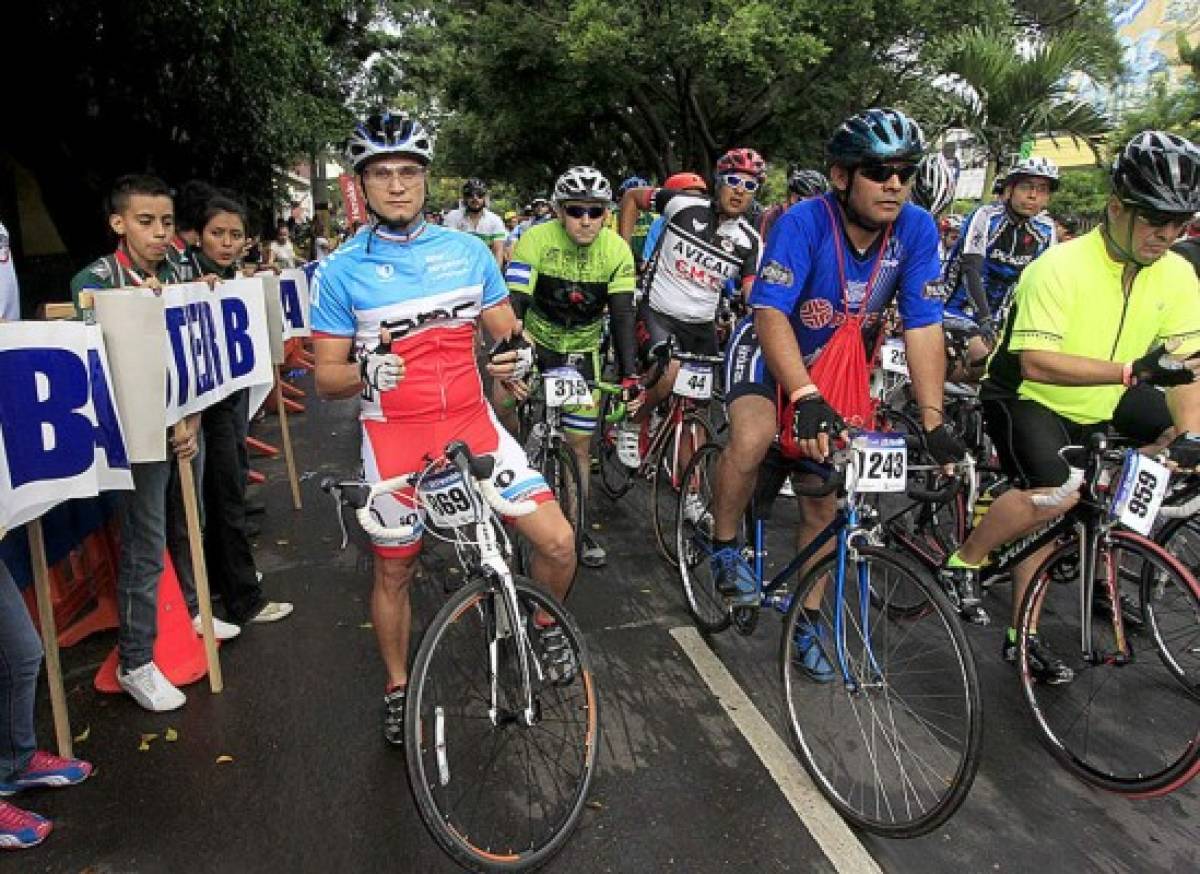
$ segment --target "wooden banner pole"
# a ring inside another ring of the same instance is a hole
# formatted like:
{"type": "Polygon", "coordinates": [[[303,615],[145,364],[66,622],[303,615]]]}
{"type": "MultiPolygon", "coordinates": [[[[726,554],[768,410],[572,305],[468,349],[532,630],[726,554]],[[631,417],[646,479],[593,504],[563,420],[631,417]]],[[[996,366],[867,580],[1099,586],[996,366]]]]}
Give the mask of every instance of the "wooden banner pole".
{"type": "Polygon", "coordinates": [[[290,432],[289,419],[282,392],[282,378],[279,368],[275,369],[275,398],[282,435],[283,449],[294,509],[298,511],[302,509],[302,502],[290,432]]]}
{"type": "MultiPolygon", "coordinates": [[[[211,693],[217,694],[223,691],[223,680],[214,632],[210,593],[203,547],[195,479],[191,460],[185,462],[177,459],[190,549],[198,603],[211,693]]],[[[186,425],[181,421],[174,426],[176,439],[186,436],[186,425]]]]}
{"type": "Polygon", "coordinates": [[[56,738],[59,755],[73,759],[73,744],[63,679],[42,524],[40,518],[27,523],[29,544],[47,673],[56,738]]]}

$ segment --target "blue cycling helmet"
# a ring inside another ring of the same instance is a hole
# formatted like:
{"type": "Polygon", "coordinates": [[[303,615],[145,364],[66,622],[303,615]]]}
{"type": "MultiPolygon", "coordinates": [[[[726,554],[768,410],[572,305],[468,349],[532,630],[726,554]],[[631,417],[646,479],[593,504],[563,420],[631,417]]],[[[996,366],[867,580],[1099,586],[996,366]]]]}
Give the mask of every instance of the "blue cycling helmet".
{"type": "Polygon", "coordinates": [[[650,187],[650,182],[645,178],[638,176],[631,176],[623,181],[619,186],[618,193],[623,194],[627,191],[633,188],[650,187]]]}
{"type": "Polygon", "coordinates": [[[846,167],[853,167],[865,162],[902,160],[917,161],[924,155],[925,143],[921,130],[915,121],[901,111],[890,108],[872,108],[852,116],[841,123],[827,144],[827,152],[831,162],[846,167]]]}
{"type": "Polygon", "coordinates": [[[346,143],[346,157],[356,172],[360,171],[367,161],[379,155],[399,155],[412,157],[427,166],[434,156],[432,138],[420,121],[408,117],[402,113],[387,111],[371,116],[357,125],[346,143]]]}

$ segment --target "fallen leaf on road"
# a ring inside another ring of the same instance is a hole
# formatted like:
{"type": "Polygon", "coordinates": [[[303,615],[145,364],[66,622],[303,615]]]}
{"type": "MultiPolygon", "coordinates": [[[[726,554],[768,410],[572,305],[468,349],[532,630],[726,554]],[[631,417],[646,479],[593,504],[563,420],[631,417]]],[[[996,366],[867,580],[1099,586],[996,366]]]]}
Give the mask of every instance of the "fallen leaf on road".
{"type": "Polygon", "coordinates": [[[369,629],[373,628],[373,623],[369,622],[362,622],[358,627],[362,629],[369,629]]]}
{"type": "Polygon", "coordinates": [[[82,743],[88,740],[90,733],[90,725],[72,739],[76,743],[82,743]]]}
{"type": "Polygon", "coordinates": [[[644,588],[640,590],[643,593],[650,593],[653,591],[649,588],[644,588]]]}
{"type": "Polygon", "coordinates": [[[586,801],[586,806],[590,808],[596,810],[600,810],[605,808],[602,802],[594,800],[586,801]]]}
{"type": "Polygon", "coordinates": [[[592,530],[598,531],[601,530],[601,524],[599,523],[592,523],[591,526],[592,530]]]}
{"type": "Polygon", "coordinates": [[[176,742],[179,736],[177,731],[169,726],[165,731],[164,736],[164,740],[167,742],[176,742]]]}
{"type": "Polygon", "coordinates": [[[277,540],[276,545],[280,546],[289,545],[289,541],[287,540],[277,540]]]}
{"type": "Polygon", "coordinates": [[[231,756],[227,755],[221,755],[216,758],[216,764],[232,763],[235,759],[231,756]]]}

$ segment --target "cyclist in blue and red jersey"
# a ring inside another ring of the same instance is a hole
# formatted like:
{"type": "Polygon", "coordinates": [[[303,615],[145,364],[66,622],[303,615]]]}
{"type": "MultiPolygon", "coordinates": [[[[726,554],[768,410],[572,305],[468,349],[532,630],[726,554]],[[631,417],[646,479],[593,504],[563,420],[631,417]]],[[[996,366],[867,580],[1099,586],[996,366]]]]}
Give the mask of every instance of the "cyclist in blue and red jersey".
{"type": "MultiPolygon", "coordinates": [[[[748,303],[753,311],[735,330],[725,356],[730,435],[718,467],[713,507],[713,576],[718,588],[736,603],[756,603],[759,584],[736,543],[738,523],[753,490],[758,470],[777,438],[785,455],[823,461],[830,453],[830,441],[848,423],[870,426],[869,369],[880,337],[884,310],[895,300],[904,325],[911,376],[931,453],[941,463],[961,458],[964,448],[942,424],[942,389],[945,366],[942,330],[937,229],[929,213],[905,202],[925,145],[917,123],[895,109],[869,109],[844,121],[829,142],[831,193],[795,205],[776,222],[748,303]]],[[[798,633],[797,648],[809,677],[824,682],[834,677],[812,612],[798,633]]],[[[832,521],[837,506],[833,496],[801,501],[800,543],[808,543],[832,521]]]]}
{"type": "MultiPolygon", "coordinates": [[[[536,511],[515,521],[516,529],[533,545],[532,576],[562,601],[575,572],[575,535],[541,476],[530,467],[522,449],[500,424],[487,401],[474,356],[477,324],[493,338],[519,345],[520,329],[498,266],[486,244],[471,235],[427,223],[423,216],[433,141],[420,122],[386,112],[359,124],[347,143],[347,156],[361,181],[372,221],[323,261],[314,276],[311,298],[318,394],[326,398],[362,397],[362,459],[367,480],[374,482],[422,469],[453,440],[463,440],[475,454],[490,454],[497,458],[492,480],[502,496],[511,501],[530,499],[540,504],[536,511]]],[[[379,497],[372,508],[386,527],[415,524],[416,534],[406,539],[376,540],[372,618],[387,674],[383,732],[388,743],[402,744],[411,618],[409,591],[420,546],[421,514],[403,493],[379,497]]],[[[569,646],[556,624],[538,629],[539,654],[551,675],[572,671],[569,646]]],[[[486,369],[495,378],[520,378],[533,359],[527,347],[493,354],[486,369]]]]}

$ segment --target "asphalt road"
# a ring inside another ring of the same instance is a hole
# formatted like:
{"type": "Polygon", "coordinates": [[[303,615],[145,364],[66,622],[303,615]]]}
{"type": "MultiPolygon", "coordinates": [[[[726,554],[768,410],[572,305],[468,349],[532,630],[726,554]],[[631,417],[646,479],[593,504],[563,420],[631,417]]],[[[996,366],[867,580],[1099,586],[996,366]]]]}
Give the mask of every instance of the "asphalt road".
{"type": "MultiPolygon", "coordinates": [[[[227,690],[213,697],[204,681],[187,688],[188,705],[175,714],[149,715],[126,697],[94,693],[90,679],[116,638],[111,631],[63,652],[74,732],[88,734],[77,750],[100,766],[96,776],[81,787],[26,796],[19,802],[56,820],[56,830],[39,850],[0,856],[0,870],[126,874],[157,872],[455,871],[427,835],[409,795],[403,756],[382,742],[379,711],[383,680],[366,604],[371,559],[355,542],[342,552],[331,504],[309,477],[304,484],[305,511],[292,512],[281,461],[263,461],[268,508],[257,552],[268,596],[296,602],[296,613],[283,623],[252,627],[221,652],[227,690]],[[143,732],[160,735],[139,752],[143,732]]],[[[611,558],[607,569],[582,571],[570,604],[596,657],[604,740],[591,796],[581,826],[549,871],[822,872],[837,870],[777,783],[800,769],[788,756],[770,771],[734,720],[754,713],[728,694],[722,702],[681,645],[690,624],[673,570],[655,556],[643,485],[615,506],[597,493],[592,515],[611,558]]],[[[983,683],[986,720],[982,765],[972,792],[957,815],[933,834],[906,842],[857,835],[862,847],[887,872],[1066,871],[1131,872],[1200,870],[1200,806],[1196,784],[1166,799],[1132,802],[1088,788],[1063,771],[1036,742],[1012,669],[999,661],[999,629],[969,631],[983,683]]],[[[780,619],[767,614],[752,638],[727,633],[705,644],[766,721],[768,742],[787,744],[776,661],[780,619]]],[[[300,470],[350,474],[358,466],[354,402],[312,403],[293,422],[300,470]]],[[[428,550],[416,603],[419,617],[430,617],[443,596],[438,581],[449,569],[447,552],[428,550]]],[[[45,689],[39,701],[40,738],[53,744],[45,689]]],[[[274,419],[255,432],[275,443],[274,419]]]]}

